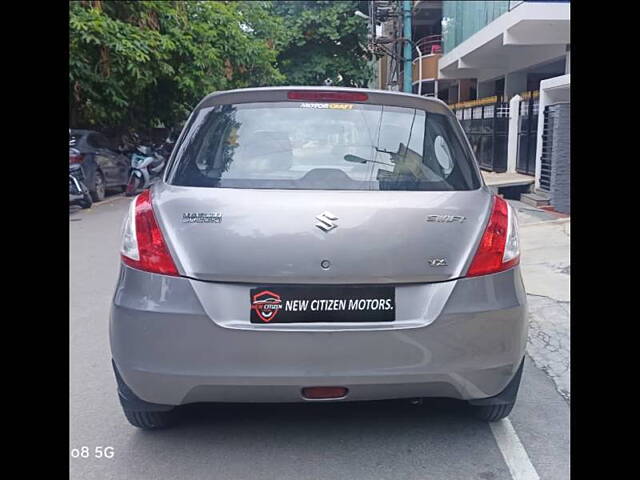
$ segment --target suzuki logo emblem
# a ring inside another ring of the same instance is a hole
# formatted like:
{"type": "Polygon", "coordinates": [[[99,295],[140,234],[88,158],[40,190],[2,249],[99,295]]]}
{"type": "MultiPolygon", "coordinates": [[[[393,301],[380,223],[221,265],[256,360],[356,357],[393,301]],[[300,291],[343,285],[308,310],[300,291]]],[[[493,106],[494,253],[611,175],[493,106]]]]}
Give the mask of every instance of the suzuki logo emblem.
{"type": "Polygon", "coordinates": [[[336,223],[331,222],[338,219],[338,217],[328,211],[324,211],[324,212],[315,217],[318,221],[315,226],[326,232],[328,232],[337,227],[336,223]]]}

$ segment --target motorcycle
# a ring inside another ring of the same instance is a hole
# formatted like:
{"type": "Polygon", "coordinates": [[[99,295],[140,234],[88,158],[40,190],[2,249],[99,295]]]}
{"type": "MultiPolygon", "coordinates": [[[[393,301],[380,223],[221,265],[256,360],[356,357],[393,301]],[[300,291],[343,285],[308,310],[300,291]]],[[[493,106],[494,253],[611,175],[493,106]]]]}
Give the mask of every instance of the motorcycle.
{"type": "Polygon", "coordinates": [[[175,145],[175,140],[172,139],[171,132],[169,135],[164,141],[158,148],[158,152],[167,159],[171,156],[172,151],[175,145]]]}
{"type": "Polygon", "coordinates": [[[138,146],[136,149],[137,151],[131,155],[131,171],[128,183],[125,192],[126,196],[134,196],[139,190],[143,190],[149,187],[155,179],[160,177],[167,161],[164,156],[157,151],[153,151],[149,146],[138,146]]]}
{"type": "Polygon", "coordinates": [[[77,205],[84,209],[90,208],[93,202],[88,190],[88,189],[84,183],[84,175],[81,166],[77,164],[69,164],[69,205],[77,205]]]}

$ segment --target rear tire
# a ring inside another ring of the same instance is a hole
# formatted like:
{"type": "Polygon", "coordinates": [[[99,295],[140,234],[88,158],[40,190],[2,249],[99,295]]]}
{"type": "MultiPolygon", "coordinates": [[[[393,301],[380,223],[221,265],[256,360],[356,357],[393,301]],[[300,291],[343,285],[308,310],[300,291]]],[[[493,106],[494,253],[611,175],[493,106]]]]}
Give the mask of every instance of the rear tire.
{"type": "Polygon", "coordinates": [[[91,196],[87,193],[79,204],[81,208],[86,209],[87,209],[91,207],[93,202],[92,201],[91,196]]]}
{"type": "Polygon", "coordinates": [[[515,404],[516,403],[509,403],[511,404],[498,405],[476,406],[472,406],[472,412],[475,417],[480,420],[490,422],[494,422],[506,418],[511,412],[515,404]]]}
{"type": "Polygon", "coordinates": [[[135,427],[146,430],[152,430],[165,428],[170,426],[175,423],[177,412],[173,410],[167,411],[143,411],[123,409],[125,415],[130,424],[135,427]]]}
{"type": "Polygon", "coordinates": [[[471,412],[476,418],[483,421],[492,422],[498,421],[505,418],[511,413],[516,401],[523,370],[524,362],[523,358],[517,371],[512,379],[502,392],[495,396],[485,399],[471,400],[469,401],[471,412]]]}
{"type": "Polygon", "coordinates": [[[94,180],[92,189],[90,190],[90,194],[93,202],[99,202],[105,199],[106,191],[106,187],[104,177],[102,173],[98,169],[94,175],[94,180]]]}

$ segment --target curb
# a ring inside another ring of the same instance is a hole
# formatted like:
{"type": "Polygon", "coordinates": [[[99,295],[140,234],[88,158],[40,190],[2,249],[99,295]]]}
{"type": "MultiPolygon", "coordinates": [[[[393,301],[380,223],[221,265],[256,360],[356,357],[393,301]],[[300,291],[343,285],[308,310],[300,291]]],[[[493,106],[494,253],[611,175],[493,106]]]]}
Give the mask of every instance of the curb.
{"type": "Polygon", "coordinates": [[[532,223],[521,224],[520,223],[519,228],[523,228],[531,226],[537,226],[551,224],[561,224],[570,223],[570,217],[568,218],[564,218],[545,221],[532,223]]]}
{"type": "Polygon", "coordinates": [[[111,198],[106,199],[101,202],[95,203],[91,206],[99,206],[109,204],[114,202],[122,198],[127,198],[124,194],[120,193],[110,197],[111,198]]]}

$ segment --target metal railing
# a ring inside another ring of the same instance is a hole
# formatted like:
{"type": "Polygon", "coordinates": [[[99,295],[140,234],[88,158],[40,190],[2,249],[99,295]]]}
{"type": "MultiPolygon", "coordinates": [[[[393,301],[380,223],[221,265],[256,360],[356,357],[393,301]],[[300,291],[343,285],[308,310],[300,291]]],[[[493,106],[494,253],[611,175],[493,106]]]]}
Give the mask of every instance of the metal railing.
{"type": "Polygon", "coordinates": [[[556,120],[556,109],[554,104],[550,106],[546,106],[543,113],[544,119],[542,137],[542,150],[540,158],[541,165],[540,169],[539,190],[550,193],[551,189],[552,155],[554,124],[556,120]]]}
{"type": "Polygon", "coordinates": [[[525,3],[570,3],[570,0],[523,0],[513,1],[513,0],[509,2],[508,10],[510,11],[521,5],[525,3]]]}
{"type": "Polygon", "coordinates": [[[442,48],[442,39],[441,35],[430,35],[421,38],[415,42],[416,52],[419,51],[422,56],[430,55],[434,54],[443,53],[442,48]]]}
{"type": "Polygon", "coordinates": [[[460,102],[454,104],[450,104],[449,107],[454,110],[491,104],[495,104],[498,100],[498,96],[494,96],[490,97],[487,97],[479,99],[460,102]]]}

